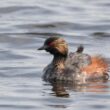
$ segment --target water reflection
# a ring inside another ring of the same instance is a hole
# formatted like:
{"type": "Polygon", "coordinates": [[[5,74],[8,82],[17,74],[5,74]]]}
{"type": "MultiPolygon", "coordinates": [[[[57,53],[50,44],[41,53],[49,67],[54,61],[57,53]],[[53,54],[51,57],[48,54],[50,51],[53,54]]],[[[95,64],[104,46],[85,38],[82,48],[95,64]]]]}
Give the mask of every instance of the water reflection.
{"type": "Polygon", "coordinates": [[[56,36],[65,37],[65,38],[69,44],[70,51],[74,51],[79,44],[84,44],[86,53],[94,54],[95,52],[105,56],[110,63],[110,17],[110,0],[49,0],[0,0],[0,63],[0,110],[8,110],[28,110],[26,109],[35,110],[47,110],[66,109],[71,110],[73,109],[78,110],[82,110],[83,107],[89,110],[98,109],[103,109],[110,110],[110,81],[106,82],[93,83],[88,85],[77,86],[73,84],[63,84],[59,82],[49,85],[42,85],[41,76],[41,70],[49,63],[51,56],[50,56],[44,52],[40,53],[35,50],[41,45],[41,44],[44,39],[51,36],[56,36]],[[42,97],[42,90],[46,91],[42,97]],[[49,88],[45,90],[44,88],[49,88]]]}
{"type": "Polygon", "coordinates": [[[65,88],[64,84],[61,82],[59,81],[55,83],[51,83],[52,85],[52,91],[54,91],[54,94],[59,97],[69,97],[69,94],[65,88]]]}
{"type": "Polygon", "coordinates": [[[106,84],[108,83],[106,82],[110,82],[109,81],[91,82],[87,84],[79,85],[78,85],[71,83],[65,83],[61,81],[56,81],[58,82],[51,82],[52,90],[54,92],[53,95],[55,95],[57,97],[64,97],[68,98],[70,96],[69,92],[70,94],[70,91],[77,92],[91,92],[100,93],[109,92],[108,89],[109,87],[110,89],[110,86],[106,84]]]}

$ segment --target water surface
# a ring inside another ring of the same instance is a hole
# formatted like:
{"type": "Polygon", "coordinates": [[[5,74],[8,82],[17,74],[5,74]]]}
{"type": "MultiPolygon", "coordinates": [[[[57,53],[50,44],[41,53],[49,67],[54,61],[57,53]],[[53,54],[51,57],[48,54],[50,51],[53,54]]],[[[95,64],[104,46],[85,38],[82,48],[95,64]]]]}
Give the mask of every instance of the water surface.
{"type": "Polygon", "coordinates": [[[50,36],[59,36],[65,38],[69,45],[70,51],[75,51],[77,46],[81,44],[85,45],[85,52],[86,52],[92,55],[97,53],[103,56],[110,62],[110,0],[94,0],[90,1],[86,0],[1,0],[0,3],[0,55],[0,109],[3,110],[50,110],[48,109],[55,110],[60,109],[67,110],[71,110],[73,109],[78,110],[82,110],[82,108],[91,110],[100,109],[105,110],[109,110],[110,106],[110,81],[101,83],[96,83],[89,86],[78,86],[70,85],[65,87],[59,84],[55,86],[45,82],[41,79],[43,69],[51,60],[53,57],[44,51],[40,52],[36,49],[42,45],[45,39],[50,36]],[[61,95],[65,93],[64,97],[61,95]]]}

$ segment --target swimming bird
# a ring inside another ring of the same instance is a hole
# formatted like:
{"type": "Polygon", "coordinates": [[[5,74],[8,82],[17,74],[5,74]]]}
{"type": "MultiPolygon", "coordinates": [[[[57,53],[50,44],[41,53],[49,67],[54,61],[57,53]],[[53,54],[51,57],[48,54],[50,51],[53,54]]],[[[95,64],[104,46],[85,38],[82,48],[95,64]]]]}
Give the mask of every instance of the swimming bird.
{"type": "Polygon", "coordinates": [[[100,56],[91,56],[83,52],[84,51],[84,47],[81,45],[79,46],[75,52],[68,53],[68,45],[66,41],[62,38],[58,37],[51,37],[46,39],[42,47],[38,48],[38,50],[44,50],[48,52],[53,55],[53,59],[51,63],[44,69],[44,73],[43,78],[45,81],[59,81],[72,82],[80,84],[84,84],[90,81],[108,80],[109,76],[107,72],[108,72],[108,65],[104,58],[103,58],[100,56]]]}

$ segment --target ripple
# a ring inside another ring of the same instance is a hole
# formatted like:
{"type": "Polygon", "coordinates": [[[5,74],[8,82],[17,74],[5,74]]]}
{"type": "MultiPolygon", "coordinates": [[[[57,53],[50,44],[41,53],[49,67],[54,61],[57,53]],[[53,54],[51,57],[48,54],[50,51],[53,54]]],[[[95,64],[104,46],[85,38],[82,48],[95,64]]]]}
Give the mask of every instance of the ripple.
{"type": "Polygon", "coordinates": [[[90,110],[95,109],[104,109],[109,110],[110,106],[110,85],[110,81],[102,83],[97,83],[86,86],[63,85],[63,88],[59,83],[57,90],[52,84],[46,83],[42,81],[41,77],[43,73],[42,71],[45,66],[49,63],[52,58],[52,56],[44,51],[40,52],[36,49],[41,46],[46,38],[54,36],[59,36],[64,38],[68,42],[70,51],[76,51],[77,46],[81,44],[85,46],[84,52],[92,55],[97,53],[103,55],[107,60],[110,65],[110,32],[110,6],[109,8],[110,2],[109,0],[94,0],[90,1],[86,0],[53,0],[48,0],[44,2],[44,0],[1,0],[0,3],[0,38],[0,109],[19,110],[28,110],[26,109],[36,110],[63,109],[71,110],[73,109],[78,110],[82,110],[83,107],[90,110]],[[63,97],[64,93],[68,96],[63,97]]]}
{"type": "Polygon", "coordinates": [[[27,6],[23,7],[25,6],[10,6],[8,7],[2,7],[1,6],[0,11],[1,9],[0,14],[6,14],[11,13],[22,10],[31,9],[35,9],[35,7],[27,6]]]}
{"type": "Polygon", "coordinates": [[[11,109],[9,108],[16,109],[31,109],[36,108],[36,107],[29,105],[15,105],[11,104],[13,105],[9,104],[11,105],[5,104],[0,104],[1,109],[2,108],[6,108],[11,109]]]}
{"type": "Polygon", "coordinates": [[[95,32],[91,35],[98,37],[110,37],[110,33],[100,32],[95,32]]]}
{"type": "Polygon", "coordinates": [[[21,55],[19,55],[9,51],[0,51],[1,52],[0,56],[1,60],[6,60],[11,59],[9,60],[20,59],[24,59],[29,58],[29,57],[21,55]]]}

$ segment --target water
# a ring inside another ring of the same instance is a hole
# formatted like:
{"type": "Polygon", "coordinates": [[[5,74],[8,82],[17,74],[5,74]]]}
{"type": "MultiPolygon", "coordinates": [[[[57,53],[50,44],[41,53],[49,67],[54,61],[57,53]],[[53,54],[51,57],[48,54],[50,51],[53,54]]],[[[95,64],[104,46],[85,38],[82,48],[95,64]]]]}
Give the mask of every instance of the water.
{"type": "Polygon", "coordinates": [[[49,63],[52,58],[53,57],[44,51],[40,52],[36,48],[40,47],[45,39],[50,36],[59,36],[64,37],[69,44],[70,51],[75,51],[77,46],[82,43],[85,47],[85,52],[92,54],[100,54],[104,56],[110,62],[110,1],[108,0],[46,0],[0,0],[0,61],[0,110],[50,110],[48,109],[55,110],[59,109],[68,110],[73,110],[71,109],[79,110],[86,109],[93,110],[97,109],[104,110],[109,110],[110,106],[110,81],[102,83],[96,83],[89,86],[78,86],[70,85],[66,87],[59,84],[54,86],[42,81],[41,77],[43,68],[49,63]]]}

